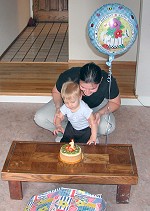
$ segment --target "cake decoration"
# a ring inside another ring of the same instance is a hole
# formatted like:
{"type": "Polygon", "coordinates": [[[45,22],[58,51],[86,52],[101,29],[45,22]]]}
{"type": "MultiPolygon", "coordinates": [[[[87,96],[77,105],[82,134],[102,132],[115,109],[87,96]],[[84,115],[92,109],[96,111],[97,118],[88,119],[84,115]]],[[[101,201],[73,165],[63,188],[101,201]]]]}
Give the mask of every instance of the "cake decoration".
{"type": "Polygon", "coordinates": [[[74,145],[74,141],[72,138],[71,142],[70,142],[67,144],[62,145],[62,147],[61,147],[59,156],[61,161],[69,164],[73,164],[81,161],[82,160],[82,156],[81,147],[79,145],[75,144],[74,145]]]}

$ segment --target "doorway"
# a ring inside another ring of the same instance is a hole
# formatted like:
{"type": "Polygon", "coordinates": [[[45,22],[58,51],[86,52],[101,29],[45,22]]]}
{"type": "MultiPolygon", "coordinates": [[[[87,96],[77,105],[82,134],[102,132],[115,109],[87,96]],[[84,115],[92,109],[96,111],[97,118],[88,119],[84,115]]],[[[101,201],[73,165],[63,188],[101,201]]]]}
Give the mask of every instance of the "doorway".
{"type": "Polygon", "coordinates": [[[38,22],[68,22],[68,0],[33,0],[33,18],[38,22]]]}

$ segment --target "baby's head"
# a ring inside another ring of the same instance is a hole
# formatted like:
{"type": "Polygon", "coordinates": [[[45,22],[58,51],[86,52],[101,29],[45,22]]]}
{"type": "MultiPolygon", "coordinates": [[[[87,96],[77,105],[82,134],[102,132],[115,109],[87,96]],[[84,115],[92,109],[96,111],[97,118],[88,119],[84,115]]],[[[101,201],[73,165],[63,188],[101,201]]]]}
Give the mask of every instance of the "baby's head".
{"type": "Polygon", "coordinates": [[[81,99],[81,91],[78,84],[72,81],[67,81],[69,82],[65,82],[62,87],[61,91],[61,95],[65,103],[66,100],[67,101],[72,101],[76,99],[81,99]]]}

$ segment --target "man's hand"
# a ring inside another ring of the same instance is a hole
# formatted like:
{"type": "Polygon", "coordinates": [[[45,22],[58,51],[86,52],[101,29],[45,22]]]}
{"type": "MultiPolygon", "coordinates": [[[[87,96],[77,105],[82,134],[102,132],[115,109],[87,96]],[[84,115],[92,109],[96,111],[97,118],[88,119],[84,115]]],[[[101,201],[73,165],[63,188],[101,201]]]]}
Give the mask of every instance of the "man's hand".
{"type": "Polygon", "coordinates": [[[87,143],[89,145],[93,144],[93,142],[95,146],[96,144],[96,138],[93,138],[91,136],[87,143]]]}
{"type": "Polygon", "coordinates": [[[64,131],[64,130],[62,126],[60,125],[61,126],[56,126],[56,128],[53,132],[54,135],[57,135],[60,131],[63,135],[64,131]]]}

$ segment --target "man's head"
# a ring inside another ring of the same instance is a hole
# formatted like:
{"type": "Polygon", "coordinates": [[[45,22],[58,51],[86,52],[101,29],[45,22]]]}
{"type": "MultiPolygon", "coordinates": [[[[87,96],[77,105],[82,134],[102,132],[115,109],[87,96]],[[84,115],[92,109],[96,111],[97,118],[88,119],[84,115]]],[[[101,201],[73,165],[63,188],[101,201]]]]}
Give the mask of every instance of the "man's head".
{"type": "Polygon", "coordinates": [[[80,88],[83,94],[83,95],[88,96],[92,95],[95,91],[96,92],[102,80],[101,68],[97,65],[93,63],[89,63],[80,68],[79,84],[80,88]]]}

